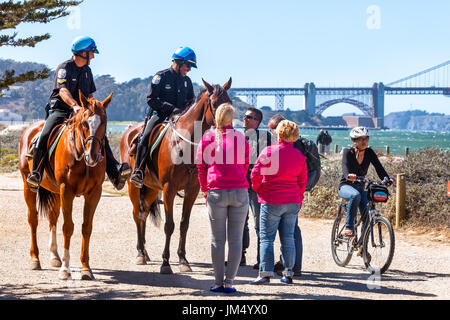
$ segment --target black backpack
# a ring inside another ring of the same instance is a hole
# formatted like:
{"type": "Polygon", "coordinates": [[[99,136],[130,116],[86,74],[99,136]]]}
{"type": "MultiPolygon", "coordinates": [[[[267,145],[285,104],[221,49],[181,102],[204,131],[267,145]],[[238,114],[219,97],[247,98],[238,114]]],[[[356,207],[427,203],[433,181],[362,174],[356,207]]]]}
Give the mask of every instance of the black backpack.
{"type": "Polygon", "coordinates": [[[306,158],[307,162],[307,182],[306,191],[311,191],[317,183],[320,177],[321,171],[321,162],[319,153],[317,145],[312,141],[302,137],[294,143],[294,147],[301,151],[306,158]]]}

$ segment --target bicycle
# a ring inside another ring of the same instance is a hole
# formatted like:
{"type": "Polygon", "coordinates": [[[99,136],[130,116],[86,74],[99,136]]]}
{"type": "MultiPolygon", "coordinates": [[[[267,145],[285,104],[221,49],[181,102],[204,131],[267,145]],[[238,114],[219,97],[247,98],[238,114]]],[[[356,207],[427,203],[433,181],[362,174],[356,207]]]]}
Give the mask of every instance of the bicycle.
{"type": "Polygon", "coordinates": [[[365,191],[368,191],[369,202],[356,224],[354,236],[348,237],[344,235],[345,223],[345,217],[348,211],[348,205],[343,202],[338,204],[338,213],[333,226],[331,240],[332,256],[337,265],[343,267],[347,266],[351,259],[354,251],[358,251],[358,255],[363,257],[364,264],[367,270],[372,274],[382,274],[387,271],[392,261],[395,247],[395,238],[393,228],[389,220],[382,216],[380,211],[376,209],[376,204],[387,201],[390,195],[387,186],[392,184],[390,180],[386,179],[381,182],[375,182],[363,177],[358,177],[357,181],[365,184],[365,191]],[[361,236],[358,238],[358,227],[362,224],[361,236]]]}

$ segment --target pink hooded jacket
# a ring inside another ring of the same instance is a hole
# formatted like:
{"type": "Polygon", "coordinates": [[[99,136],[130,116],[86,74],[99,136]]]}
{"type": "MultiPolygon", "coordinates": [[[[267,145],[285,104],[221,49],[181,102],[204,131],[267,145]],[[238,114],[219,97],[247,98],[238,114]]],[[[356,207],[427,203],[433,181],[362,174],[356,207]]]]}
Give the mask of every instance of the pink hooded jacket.
{"type": "Polygon", "coordinates": [[[277,205],[302,203],[307,182],[307,171],[306,158],[298,149],[294,148],[293,143],[282,141],[264,149],[258,158],[251,175],[252,188],[258,195],[259,202],[263,204],[275,204],[277,205]]]}
{"type": "Polygon", "coordinates": [[[246,176],[249,166],[250,147],[244,136],[240,131],[235,131],[231,125],[224,128],[222,135],[222,146],[218,152],[217,149],[218,145],[215,138],[215,130],[205,133],[197,150],[196,161],[201,191],[206,192],[210,190],[239,189],[248,189],[249,185],[246,176]]]}

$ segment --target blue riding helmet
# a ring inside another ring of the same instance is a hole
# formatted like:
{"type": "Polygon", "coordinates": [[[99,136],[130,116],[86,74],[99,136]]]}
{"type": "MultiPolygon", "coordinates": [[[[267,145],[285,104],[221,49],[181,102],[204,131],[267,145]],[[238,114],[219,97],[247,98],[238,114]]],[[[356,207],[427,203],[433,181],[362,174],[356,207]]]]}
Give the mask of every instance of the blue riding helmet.
{"type": "Polygon", "coordinates": [[[197,68],[196,54],[195,53],[191,48],[187,47],[179,47],[172,56],[173,61],[174,60],[180,60],[187,64],[188,66],[192,67],[197,68]]]}
{"type": "Polygon", "coordinates": [[[90,37],[84,36],[80,36],[75,39],[72,44],[72,51],[74,54],[78,54],[82,52],[88,52],[92,51],[96,54],[99,54],[95,41],[90,37]]]}

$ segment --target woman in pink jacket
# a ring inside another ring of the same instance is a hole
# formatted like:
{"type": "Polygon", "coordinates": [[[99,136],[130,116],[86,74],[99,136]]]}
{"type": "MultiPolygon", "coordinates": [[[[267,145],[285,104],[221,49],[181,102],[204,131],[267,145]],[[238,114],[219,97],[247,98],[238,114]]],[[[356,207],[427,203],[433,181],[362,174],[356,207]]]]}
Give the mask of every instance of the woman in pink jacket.
{"type": "Polygon", "coordinates": [[[209,291],[216,292],[235,293],[236,289],[232,285],[238,269],[241,258],[243,230],[249,205],[248,191],[249,185],[246,177],[249,166],[249,158],[250,148],[243,134],[233,129],[232,124],[235,109],[229,104],[222,104],[216,111],[216,126],[213,131],[205,133],[197,150],[196,160],[201,190],[206,196],[212,234],[211,249],[212,259],[215,275],[215,286],[211,287],[209,291]],[[225,272],[225,244],[228,235],[228,262],[225,272]]]}
{"type": "Polygon", "coordinates": [[[278,143],[264,149],[257,161],[251,175],[252,188],[258,193],[258,199],[261,204],[260,225],[260,248],[261,260],[258,278],[249,284],[264,284],[270,282],[270,278],[274,276],[274,258],[273,243],[278,229],[280,232],[281,247],[284,269],[281,283],[292,284],[293,268],[295,261],[295,253],[294,230],[303,199],[307,180],[307,171],[306,160],[302,153],[293,146],[293,142],[299,139],[298,125],[290,121],[284,120],[277,126],[278,143]]]}

